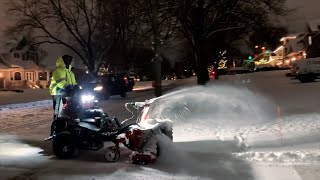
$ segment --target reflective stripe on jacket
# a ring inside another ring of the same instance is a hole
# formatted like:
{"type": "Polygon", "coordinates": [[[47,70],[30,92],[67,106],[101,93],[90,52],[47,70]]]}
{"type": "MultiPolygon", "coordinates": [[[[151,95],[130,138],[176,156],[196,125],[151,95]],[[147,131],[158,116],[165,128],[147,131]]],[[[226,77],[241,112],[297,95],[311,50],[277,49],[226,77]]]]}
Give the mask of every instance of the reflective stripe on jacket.
{"type": "Polygon", "coordinates": [[[76,85],[77,83],[74,74],[71,70],[71,64],[69,68],[70,69],[66,69],[66,66],[62,58],[63,57],[61,57],[57,59],[56,64],[57,67],[53,72],[51,79],[49,90],[51,95],[60,95],[56,92],[60,89],[64,89],[66,86],[71,85],[76,85]]]}

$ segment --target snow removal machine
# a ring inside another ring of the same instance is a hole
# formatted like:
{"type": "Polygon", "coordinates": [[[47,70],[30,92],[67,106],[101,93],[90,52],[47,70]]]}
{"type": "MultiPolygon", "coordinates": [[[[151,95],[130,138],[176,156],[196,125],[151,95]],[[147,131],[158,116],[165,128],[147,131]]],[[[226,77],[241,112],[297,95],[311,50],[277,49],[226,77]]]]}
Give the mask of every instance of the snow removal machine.
{"type": "Polygon", "coordinates": [[[52,148],[54,153],[58,158],[63,159],[71,158],[75,156],[79,150],[99,150],[104,147],[105,142],[112,142],[112,146],[105,149],[104,156],[107,162],[117,162],[120,157],[120,150],[119,146],[122,144],[129,149],[133,151],[131,157],[134,164],[146,164],[155,162],[157,158],[160,154],[159,137],[167,137],[173,140],[172,121],[165,119],[148,119],[150,106],[157,99],[151,99],[144,102],[130,102],[125,104],[125,108],[133,115],[131,117],[121,122],[116,118],[111,118],[98,106],[98,102],[90,92],[79,89],[74,89],[61,100],[61,109],[58,117],[52,123],[52,135],[44,140],[52,142],[52,148]]]}

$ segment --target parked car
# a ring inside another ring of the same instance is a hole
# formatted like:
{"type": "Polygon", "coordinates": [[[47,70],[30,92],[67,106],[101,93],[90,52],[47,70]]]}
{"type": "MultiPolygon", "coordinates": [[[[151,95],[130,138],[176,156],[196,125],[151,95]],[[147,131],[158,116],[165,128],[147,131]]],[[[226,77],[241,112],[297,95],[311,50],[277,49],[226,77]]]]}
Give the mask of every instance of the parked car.
{"type": "Polygon", "coordinates": [[[126,83],[128,91],[133,91],[133,87],[135,84],[135,76],[132,74],[124,74],[123,77],[124,75],[124,79],[126,83]]]}
{"type": "Polygon", "coordinates": [[[107,99],[111,96],[115,95],[119,95],[122,97],[126,97],[128,91],[128,87],[127,83],[123,74],[108,74],[105,76],[100,76],[98,77],[94,80],[88,83],[86,83],[81,86],[82,88],[90,91],[94,91],[95,95],[100,99],[107,99]]]}
{"type": "Polygon", "coordinates": [[[315,81],[314,80],[319,77],[320,73],[320,57],[317,58],[311,58],[298,60],[293,63],[291,69],[291,75],[295,77],[301,82],[303,83],[315,81]]]}

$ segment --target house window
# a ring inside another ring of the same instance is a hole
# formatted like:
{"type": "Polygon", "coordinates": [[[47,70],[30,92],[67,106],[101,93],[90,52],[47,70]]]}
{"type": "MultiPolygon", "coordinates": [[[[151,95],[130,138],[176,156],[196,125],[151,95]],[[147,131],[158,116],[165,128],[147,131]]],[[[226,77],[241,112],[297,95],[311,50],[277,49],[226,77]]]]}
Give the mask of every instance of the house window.
{"type": "Polygon", "coordinates": [[[37,78],[41,81],[47,81],[47,72],[39,72],[38,75],[39,77],[37,78]]]}
{"type": "Polygon", "coordinates": [[[25,60],[26,60],[26,54],[23,54],[22,59],[25,60]]]}
{"type": "Polygon", "coordinates": [[[312,37],[310,36],[309,35],[308,40],[309,45],[312,45],[312,37]]]}
{"type": "Polygon", "coordinates": [[[15,72],[14,75],[14,80],[21,80],[21,73],[19,72],[15,72]]]}
{"type": "Polygon", "coordinates": [[[20,58],[20,54],[18,53],[14,53],[14,58],[20,58]]]}

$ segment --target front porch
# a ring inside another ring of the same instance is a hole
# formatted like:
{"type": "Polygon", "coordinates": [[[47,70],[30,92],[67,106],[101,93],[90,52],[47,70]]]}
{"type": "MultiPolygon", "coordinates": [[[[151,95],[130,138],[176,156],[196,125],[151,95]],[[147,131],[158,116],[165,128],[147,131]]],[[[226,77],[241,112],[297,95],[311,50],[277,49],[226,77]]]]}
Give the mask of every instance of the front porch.
{"type": "Polygon", "coordinates": [[[8,69],[0,69],[0,89],[17,89],[34,88],[32,89],[39,88],[48,88],[49,86],[49,79],[50,79],[49,75],[50,75],[49,71],[43,70],[45,71],[39,70],[25,70],[22,68],[10,68],[8,69]]]}

